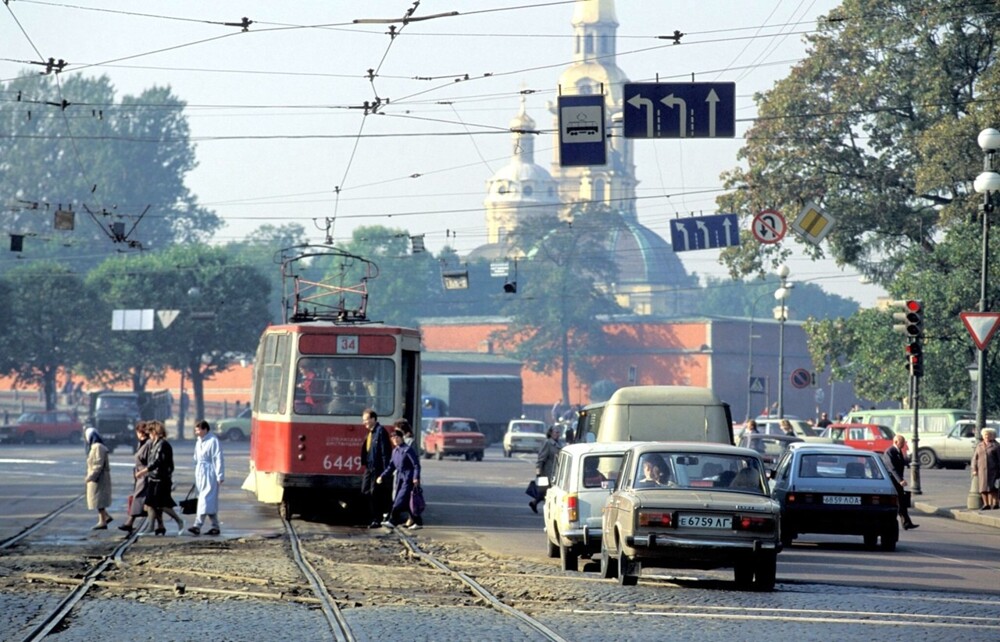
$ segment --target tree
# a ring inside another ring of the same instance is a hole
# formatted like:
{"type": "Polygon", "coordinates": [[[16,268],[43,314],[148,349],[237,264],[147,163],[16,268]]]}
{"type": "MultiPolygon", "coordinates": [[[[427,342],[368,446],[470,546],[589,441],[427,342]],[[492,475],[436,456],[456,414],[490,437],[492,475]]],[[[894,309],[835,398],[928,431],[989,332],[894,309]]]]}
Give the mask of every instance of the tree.
{"type": "Polygon", "coordinates": [[[7,341],[3,363],[7,374],[15,373],[15,386],[37,385],[43,389],[46,409],[55,409],[57,388],[56,376],[60,369],[70,368],[98,349],[103,341],[101,334],[94,331],[94,322],[102,316],[102,307],[95,293],[89,289],[80,277],[58,263],[49,261],[36,261],[11,270],[5,275],[11,306],[21,312],[11,316],[4,332],[12,339],[7,341]]]}
{"type": "MultiPolygon", "coordinates": [[[[110,249],[163,248],[173,243],[189,243],[208,239],[222,224],[216,215],[200,207],[184,184],[184,176],[197,165],[182,102],[166,88],[153,87],[136,96],[117,98],[108,77],[60,76],[58,84],[53,76],[27,72],[0,86],[5,95],[20,97],[0,104],[0,192],[18,198],[8,223],[12,232],[37,234],[38,255],[74,256],[73,268],[83,272],[97,261],[80,257],[79,247],[104,247],[110,249]],[[58,207],[75,211],[75,228],[72,232],[52,231],[53,211],[58,207]]],[[[87,256],[102,256],[92,250],[87,256]]]]}
{"type": "Polygon", "coordinates": [[[494,338],[533,371],[545,374],[560,371],[562,401],[569,401],[569,374],[571,370],[582,380],[593,380],[593,363],[606,344],[601,318],[623,310],[605,290],[605,285],[616,281],[616,266],[609,252],[604,249],[611,230],[622,223],[620,215],[603,207],[577,205],[572,207],[572,221],[561,221],[553,217],[536,217],[522,221],[512,234],[513,251],[525,256],[519,267],[518,293],[507,306],[512,320],[506,330],[495,333],[494,338]]]}
{"type": "MultiPolygon", "coordinates": [[[[780,280],[774,274],[768,277],[750,282],[708,278],[697,299],[694,303],[696,314],[709,316],[770,317],[770,311],[777,303],[772,295],[780,286],[780,280]]],[[[795,318],[836,318],[849,316],[858,310],[858,304],[840,296],[826,293],[821,287],[812,283],[796,282],[787,304],[795,318]]]]}
{"type": "MultiPolygon", "coordinates": [[[[982,169],[982,153],[975,142],[980,129],[1000,124],[1000,67],[996,63],[1000,17],[993,3],[972,4],[955,0],[847,0],[821,24],[817,35],[810,37],[810,55],[771,90],[757,97],[759,115],[739,156],[747,165],[724,174],[727,187],[735,190],[720,199],[720,207],[748,218],[768,206],[795,217],[806,201],[813,201],[836,220],[822,246],[803,243],[804,251],[814,257],[830,256],[861,271],[899,299],[922,299],[927,313],[926,375],[921,381],[923,404],[964,405],[967,398],[969,346],[958,342],[958,311],[976,309],[979,261],[972,257],[980,234],[967,221],[976,218],[981,198],[972,193],[972,180],[982,169]]],[[[836,376],[854,375],[857,392],[875,399],[907,397],[908,378],[891,365],[903,358],[903,339],[890,336],[888,312],[863,311],[845,323],[825,322],[809,328],[814,359],[833,361],[836,376]]],[[[760,273],[790,254],[787,244],[771,246],[749,244],[725,251],[722,257],[733,275],[760,273]]],[[[995,265],[998,254],[994,251],[989,265],[995,265]]]]}
{"type": "Polygon", "coordinates": [[[109,382],[131,380],[134,390],[142,390],[148,381],[160,379],[168,366],[180,371],[192,384],[197,416],[204,417],[203,382],[255,351],[259,337],[269,320],[267,303],[270,293],[270,282],[255,268],[238,264],[226,249],[196,245],[108,261],[91,276],[90,283],[104,298],[110,308],[176,310],[179,314],[167,328],[158,323],[152,331],[114,333],[99,359],[89,365],[95,374],[103,371],[109,382]]]}
{"type": "Polygon", "coordinates": [[[288,223],[280,226],[262,225],[252,232],[242,241],[228,243],[225,248],[233,254],[233,263],[255,268],[270,281],[271,295],[268,302],[271,320],[276,323],[282,321],[282,281],[280,263],[276,258],[282,249],[307,244],[304,227],[295,223],[288,223]]]}
{"type": "MultiPolygon", "coordinates": [[[[813,201],[836,219],[823,247],[804,243],[805,251],[816,258],[826,254],[861,271],[877,283],[890,285],[910,252],[933,254],[940,233],[975,213],[978,202],[969,196],[971,181],[983,163],[975,140],[979,130],[1000,122],[996,37],[1000,30],[1000,16],[992,3],[972,4],[957,0],[847,0],[820,24],[819,33],[810,37],[810,55],[771,90],[757,97],[759,114],[739,155],[748,165],[725,174],[726,186],[734,191],[719,199],[723,211],[737,211],[747,219],[766,207],[775,207],[794,217],[806,201],[813,201]]],[[[765,271],[768,260],[776,264],[789,252],[787,245],[762,246],[749,243],[725,251],[724,260],[734,275],[765,271]]]]}

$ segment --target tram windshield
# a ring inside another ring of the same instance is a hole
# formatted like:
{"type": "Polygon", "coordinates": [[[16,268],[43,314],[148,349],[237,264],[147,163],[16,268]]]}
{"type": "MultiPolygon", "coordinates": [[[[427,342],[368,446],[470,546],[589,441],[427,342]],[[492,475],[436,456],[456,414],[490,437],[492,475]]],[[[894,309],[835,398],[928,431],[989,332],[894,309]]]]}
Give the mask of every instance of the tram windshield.
{"type": "Polygon", "coordinates": [[[395,391],[394,364],[391,359],[366,357],[309,357],[299,359],[295,384],[294,413],[303,415],[358,416],[367,408],[372,408],[380,415],[388,416],[397,412],[394,407],[395,391]]]}

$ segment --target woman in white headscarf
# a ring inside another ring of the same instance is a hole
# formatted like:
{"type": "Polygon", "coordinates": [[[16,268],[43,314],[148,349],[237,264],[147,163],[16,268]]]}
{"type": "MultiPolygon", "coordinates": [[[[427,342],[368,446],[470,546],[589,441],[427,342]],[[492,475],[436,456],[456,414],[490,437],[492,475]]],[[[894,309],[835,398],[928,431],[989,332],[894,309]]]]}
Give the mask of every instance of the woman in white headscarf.
{"type": "Polygon", "coordinates": [[[112,487],[109,463],[109,451],[94,427],[87,427],[84,434],[88,449],[86,483],[88,509],[99,511],[99,521],[91,530],[104,530],[113,517],[106,511],[112,500],[112,487]]]}

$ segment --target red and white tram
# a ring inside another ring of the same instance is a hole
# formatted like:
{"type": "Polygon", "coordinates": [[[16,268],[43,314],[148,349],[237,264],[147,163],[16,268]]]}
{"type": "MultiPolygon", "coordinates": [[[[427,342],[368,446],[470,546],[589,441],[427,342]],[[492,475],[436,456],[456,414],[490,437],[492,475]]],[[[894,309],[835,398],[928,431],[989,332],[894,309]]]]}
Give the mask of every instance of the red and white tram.
{"type": "Polygon", "coordinates": [[[366,260],[326,247],[294,248],[295,256],[282,258],[287,321],[267,328],[260,339],[255,360],[250,453],[250,473],[244,485],[263,503],[279,504],[283,516],[290,517],[294,511],[342,507],[350,510],[360,499],[361,478],[364,470],[360,455],[362,441],[367,433],[360,420],[364,408],[374,408],[383,426],[391,426],[397,419],[407,418],[417,434],[419,424],[420,336],[417,330],[370,322],[366,319],[367,285],[375,266],[366,260]],[[357,285],[347,287],[323,281],[307,281],[296,272],[303,271],[299,261],[324,257],[366,265],[366,273],[357,285]],[[346,304],[353,296],[360,304],[351,310],[346,304]]]}

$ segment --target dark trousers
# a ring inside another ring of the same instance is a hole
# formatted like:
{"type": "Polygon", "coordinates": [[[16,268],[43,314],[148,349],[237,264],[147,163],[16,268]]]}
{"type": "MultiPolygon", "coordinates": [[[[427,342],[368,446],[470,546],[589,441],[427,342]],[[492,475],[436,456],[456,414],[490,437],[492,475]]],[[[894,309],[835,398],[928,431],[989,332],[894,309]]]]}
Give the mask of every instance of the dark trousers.
{"type": "Polygon", "coordinates": [[[911,521],[908,512],[908,497],[904,488],[894,477],[890,476],[890,479],[897,493],[898,501],[898,515],[903,525],[911,524],[911,521]]]}

